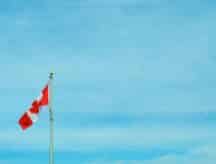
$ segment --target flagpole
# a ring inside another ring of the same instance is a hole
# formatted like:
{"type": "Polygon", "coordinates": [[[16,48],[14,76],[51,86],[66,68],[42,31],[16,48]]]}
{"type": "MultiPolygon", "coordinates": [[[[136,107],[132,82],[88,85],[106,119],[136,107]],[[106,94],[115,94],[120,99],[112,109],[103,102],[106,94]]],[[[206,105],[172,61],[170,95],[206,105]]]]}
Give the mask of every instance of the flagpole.
{"type": "Polygon", "coordinates": [[[54,120],[53,116],[52,103],[52,85],[53,77],[54,73],[51,72],[49,75],[49,80],[48,84],[49,92],[49,117],[50,133],[50,138],[49,153],[49,164],[54,164],[54,120]]]}

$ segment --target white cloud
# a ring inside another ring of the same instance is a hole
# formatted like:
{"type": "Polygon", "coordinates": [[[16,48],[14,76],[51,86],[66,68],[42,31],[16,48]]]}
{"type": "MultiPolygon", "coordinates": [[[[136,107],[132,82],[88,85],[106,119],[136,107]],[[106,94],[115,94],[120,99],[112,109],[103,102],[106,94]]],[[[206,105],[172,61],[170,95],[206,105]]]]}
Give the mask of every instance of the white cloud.
{"type": "Polygon", "coordinates": [[[145,163],[152,164],[165,164],[163,163],[170,164],[205,164],[203,163],[210,164],[214,164],[216,159],[216,152],[215,150],[216,146],[215,144],[213,145],[214,146],[206,144],[208,145],[201,146],[197,148],[191,148],[190,151],[187,152],[182,154],[178,154],[172,155],[171,153],[166,155],[158,156],[160,157],[155,157],[151,160],[108,160],[97,160],[89,161],[85,164],[89,163],[87,164],[141,164],[145,163]]]}
{"type": "MultiPolygon", "coordinates": [[[[139,149],[146,150],[150,148],[157,147],[183,148],[188,146],[190,147],[194,145],[199,144],[208,140],[212,142],[216,135],[214,131],[209,128],[175,127],[170,126],[168,127],[159,126],[153,127],[149,127],[133,126],[135,127],[121,128],[98,128],[60,129],[56,129],[55,134],[55,141],[57,150],[86,150],[109,149],[114,149],[116,148],[128,150],[139,149]]],[[[0,144],[9,147],[16,149],[36,149],[42,150],[47,148],[48,144],[48,136],[49,134],[47,130],[36,130],[32,129],[25,132],[11,131],[6,131],[0,135],[0,144]]]]}

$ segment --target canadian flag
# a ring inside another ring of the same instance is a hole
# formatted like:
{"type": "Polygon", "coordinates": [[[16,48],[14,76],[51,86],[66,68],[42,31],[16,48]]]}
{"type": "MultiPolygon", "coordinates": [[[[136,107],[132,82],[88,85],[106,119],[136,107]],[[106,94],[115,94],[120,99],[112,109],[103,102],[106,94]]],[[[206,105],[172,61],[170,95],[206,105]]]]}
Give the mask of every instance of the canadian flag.
{"type": "Polygon", "coordinates": [[[28,111],[25,112],[19,120],[18,122],[22,129],[25,130],[31,126],[37,121],[38,117],[41,107],[48,105],[49,101],[49,88],[47,84],[42,91],[40,96],[35,100],[33,102],[31,106],[28,110],[28,111]]]}

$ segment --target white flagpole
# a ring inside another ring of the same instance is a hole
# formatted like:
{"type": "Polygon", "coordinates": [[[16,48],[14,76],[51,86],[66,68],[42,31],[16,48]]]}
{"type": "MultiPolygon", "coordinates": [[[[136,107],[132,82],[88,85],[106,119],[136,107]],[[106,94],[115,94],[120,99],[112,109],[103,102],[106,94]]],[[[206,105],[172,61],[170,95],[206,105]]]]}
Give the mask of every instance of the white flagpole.
{"type": "Polygon", "coordinates": [[[53,77],[54,73],[50,73],[49,78],[48,86],[49,92],[49,118],[50,124],[49,122],[50,126],[50,138],[49,153],[49,164],[54,164],[54,120],[53,116],[52,103],[52,85],[53,77]]]}

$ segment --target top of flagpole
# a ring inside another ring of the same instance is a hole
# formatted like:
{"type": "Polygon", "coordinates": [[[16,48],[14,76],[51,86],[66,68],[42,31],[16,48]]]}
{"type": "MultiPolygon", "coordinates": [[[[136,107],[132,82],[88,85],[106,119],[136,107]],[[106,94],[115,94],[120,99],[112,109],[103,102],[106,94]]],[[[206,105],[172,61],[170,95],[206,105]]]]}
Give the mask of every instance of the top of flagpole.
{"type": "Polygon", "coordinates": [[[52,72],[50,72],[49,77],[49,79],[53,79],[54,73],[52,72]]]}

